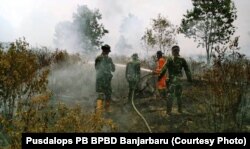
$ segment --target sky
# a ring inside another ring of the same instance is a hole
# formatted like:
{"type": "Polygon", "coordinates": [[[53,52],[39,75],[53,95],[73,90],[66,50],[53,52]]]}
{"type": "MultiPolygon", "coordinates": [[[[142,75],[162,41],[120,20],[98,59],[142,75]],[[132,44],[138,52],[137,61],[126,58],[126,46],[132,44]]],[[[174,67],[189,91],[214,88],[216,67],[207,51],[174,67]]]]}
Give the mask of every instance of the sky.
{"type": "MultiPolygon", "coordinates": [[[[179,25],[186,11],[192,8],[191,0],[1,0],[0,11],[0,41],[5,42],[10,42],[21,37],[25,37],[30,44],[34,46],[46,46],[52,48],[56,48],[53,42],[55,31],[55,27],[58,23],[66,21],[72,21],[72,15],[76,12],[77,6],[86,5],[93,10],[98,8],[102,16],[101,24],[102,22],[105,28],[109,30],[109,34],[104,36],[103,41],[110,45],[113,53],[119,54],[120,51],[116,50],[119,43],[125,39],[127,43],[133,48],[125,54],[131,55],[134,51],[140,54],[145,50],[141,45],[140,39],[146,29],[150,27],[152,19],[157,17],[158,13],[166,17],[175,25],[179,25]]],[[[249,43],[250,35],[250,19],[249,15],[250,1],[248,0],[234,0],[238,13],[238,17],[235,23],[237,30],[234,36],[240,36],[239,46],[243,49],[240,51],[250,57],[249,43]]],[[[186,56],[191,56],[199,54],[205,54],[205,49],[195,47],[197,44],[191,39],[186,38],[182,35],[178,35],[177,39],[181,49],[181,55],[186,56]]]]}

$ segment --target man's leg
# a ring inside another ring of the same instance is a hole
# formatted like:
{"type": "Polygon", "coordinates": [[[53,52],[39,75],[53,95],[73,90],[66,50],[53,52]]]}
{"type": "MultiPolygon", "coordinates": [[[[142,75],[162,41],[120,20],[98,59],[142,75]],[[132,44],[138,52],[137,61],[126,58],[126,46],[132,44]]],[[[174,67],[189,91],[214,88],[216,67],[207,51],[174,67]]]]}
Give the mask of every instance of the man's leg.
{"type": "Polygon", "coordinates": [[[99,115],[102,115],[103,111],[103,107],[104,93],[100,92],[98,92],[98,97],[96,101],[96,104],[95,113],[99,115]]]}
{"type": "Polygon", "coordinates": [[[166,89],[160,89],[160,91],[159,89],[160,97],[162,100],[166,100],[167,98],[167,93],[166,89]]]}
{"type": "Polygon", "coordinates": [[[111,112],[110,108],[111,100],[112,88],[111,87],[111,83],[110,81],[106,89],[105,90],[105,111],[107,112],[111,112]]]}
{"type": "Polygon", "coordinates": [[[128,103],[130,103],[132,99],[132,93],[133,89],[129,88],[128,101],[128,103]]]}
{"type": "Polygon", "coordinates": [[[133,86],[133,82],[130,81],[129,84],[129,88],[128,101],[130,103],[132,99],[133,86]]]}
{"type": "Polygon", "coordinates": [[[178,112],[181,113],[183,112],[182,105],[182,97],[181,99],[182,93],[182,87],[183,86],[179,85],[177,86],[176,87],[176,91],[175,95],[177,99],[178,108],[178,112]]]}
{"type": "Polygon", "coordinates": [[[169,91],[167,101],[167,113],[170,114],[171,114],[172,110],[173,101],[174,97],[174,90],[175,90],[173,85],[170,85],[169,87],[169,91]]]}

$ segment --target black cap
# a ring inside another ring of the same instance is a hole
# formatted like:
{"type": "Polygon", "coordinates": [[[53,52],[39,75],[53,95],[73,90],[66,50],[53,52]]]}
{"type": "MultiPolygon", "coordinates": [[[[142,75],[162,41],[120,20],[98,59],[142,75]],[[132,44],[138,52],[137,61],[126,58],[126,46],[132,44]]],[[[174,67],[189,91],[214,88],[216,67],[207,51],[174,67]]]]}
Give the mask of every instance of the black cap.
{"type": "Polygon", "coordinates": [[[110,48],[111,47],[107,44],[104,45],[100,48],[104,51],[111,52],[110,48]]]}
{"type": "Polygon", "coordinates": [[[161,55],[162,57],[163,53],[162,51],[157,51],[156,55],[157,53],[157,55],[161,55]]]}
{"type": "Polygon", "coordinates": [[[176,45],[172,47],[172,51],[178,51],[179,52],[180,51],[180,47],[177,45],[176,45]]]}

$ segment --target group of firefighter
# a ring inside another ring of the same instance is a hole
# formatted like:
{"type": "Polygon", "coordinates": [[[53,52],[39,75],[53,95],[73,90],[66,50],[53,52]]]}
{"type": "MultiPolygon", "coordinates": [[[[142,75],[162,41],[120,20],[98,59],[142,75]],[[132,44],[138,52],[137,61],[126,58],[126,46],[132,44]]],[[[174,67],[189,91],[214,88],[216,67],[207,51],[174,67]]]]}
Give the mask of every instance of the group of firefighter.
{"type": "MultiPolygon", "coordinates": [[[[176,98],[178,107],[178,112],[181,113],[183,112],[181,94],[182,96],[182,86],[181,79],[183,75],[182,70],[184,69],[188,81],[192,82],[191,72],[185,59],[180,56],[179,51],[180,53],[180,48],[177,44],[171,48],[172,53],[172,57],[166,58],[161,51],[157,51],[156,56],[157,56],[156,67],[152,72],[153,75],[157,76],[156,88],[159,94],[159,98],[167,100],[167,114],[171,116],[173,101],[176,98]]],[[[98,97],[96,101],[96,113],[101,114],[104,112],[102,111],[110,112],[111,94],[112,94],[111,81],[113,76],[112,74],[115,70],[115,66],[113,62],[111,57],[108,56],[111,51],[109,45],[106,44],[101,47],[102,51],[101,55],[100,55],[95,59],[96,79],[96,92],[98,93],[98,97]]],[[[141,63],[137,53],[133,53],[131,61],[127,63],[126,67],[126,71],[125,75],[129,85],[128,102],[130,102],[133,97],[133,92],[138,89],[138,84],[140,80],[141,76],[141,63]]]]}

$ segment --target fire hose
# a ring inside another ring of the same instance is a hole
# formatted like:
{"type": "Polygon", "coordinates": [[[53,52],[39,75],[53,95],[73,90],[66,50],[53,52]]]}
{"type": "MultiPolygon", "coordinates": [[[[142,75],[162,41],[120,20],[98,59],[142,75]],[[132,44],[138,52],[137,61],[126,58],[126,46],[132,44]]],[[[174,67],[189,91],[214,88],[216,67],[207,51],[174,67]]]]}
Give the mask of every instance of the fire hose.
{"type": "MultiPolygon", "coordinates": [[[[149,132],[152,133],[152,131],[148,123],[144,117],[139,111],[136,107],[134,103],[134,91],[136,90],[133,90],[132,93],[132,98],[131,102],[133,107],[137,114],[141,117],[145,124],[149,132]]],[[[144,76],[141,78],[148,76],[153,74],[148,74],[144,76]]],[[[141,89],[143,90],[139,90],[142,91],[146,88],[141,89]]]]}
{"type": "Polygon", "coordinates": [[[143,120],[146,126],[150,133],[152,133],[152,131],[148,123],[142,114],[139,112],[134,103],[134,89],[132,92],[132,105],[134,109],[137,113],[143,120]]]}

